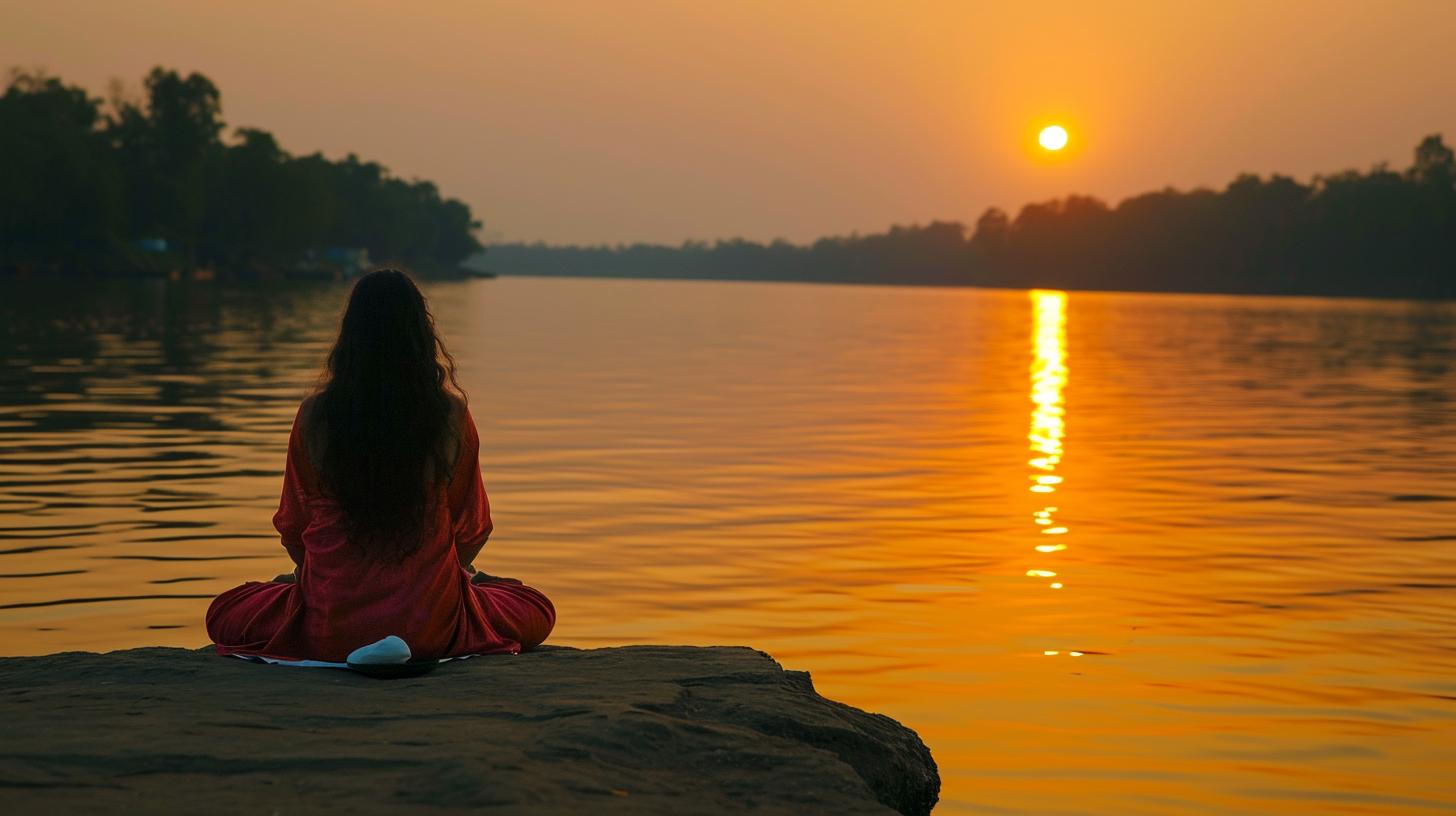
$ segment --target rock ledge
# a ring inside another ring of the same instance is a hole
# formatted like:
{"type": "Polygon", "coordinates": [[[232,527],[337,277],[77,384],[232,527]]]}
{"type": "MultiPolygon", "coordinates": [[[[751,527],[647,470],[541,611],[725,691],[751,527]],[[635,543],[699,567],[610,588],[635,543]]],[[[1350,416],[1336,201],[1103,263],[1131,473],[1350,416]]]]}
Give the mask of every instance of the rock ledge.
{"type": "Polygon", "coordinates": [[[379,681],[343,671],[262,666],[198,651],[158,648],[0,659],[0,713],[7,737],[0,746],[0,787],[9,812],[86,812],[140,811],[302,813],[493,808],[500,813],[706,813],[739,811],[850,814],[928,814],[938,797],[939,777],[929,751],[916,734],[893,720],[825,699],[814,692],[807,673],[786,671],[766,654],[746,648],[638,646],[583,650],[548,647],[525,656],[480,658],[445,665],[427,676],[379,681]]]}

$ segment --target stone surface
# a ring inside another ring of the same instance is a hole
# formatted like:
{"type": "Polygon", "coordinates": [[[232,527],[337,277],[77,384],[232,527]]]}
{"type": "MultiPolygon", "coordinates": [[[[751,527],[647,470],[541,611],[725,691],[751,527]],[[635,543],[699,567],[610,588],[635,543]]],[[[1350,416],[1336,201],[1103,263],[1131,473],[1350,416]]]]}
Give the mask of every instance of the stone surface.
{"type": "Polygon", "coordinates": [[[929,813],[940,784],[930,752],[913,732],[890,719],[824,699],[814,692],[807,673],[785,671],[767,655],[747,648],[640,646],[583,650],[552,647],[521,656],[486,657],[446,664],[429,675],[382,681],[339,670],[265,666],[198,651],[156,648],[0,659],[0,800],[6,813],[150,811],[287,813],[472,810],[514,813],[929,813]]]}

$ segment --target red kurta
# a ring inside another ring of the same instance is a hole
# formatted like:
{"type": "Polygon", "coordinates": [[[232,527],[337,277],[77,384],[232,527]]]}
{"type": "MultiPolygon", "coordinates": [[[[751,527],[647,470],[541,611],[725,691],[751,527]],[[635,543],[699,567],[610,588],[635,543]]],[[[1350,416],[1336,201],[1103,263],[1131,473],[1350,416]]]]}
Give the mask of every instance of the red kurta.
{"type": "Polygon", "coordinates": [[[301,407],[292,426],[280,506],[272,521],[296,566],[297,583],[249,582],[218,595],[207,612],[206,626],[220,654],[250,654],[276,658],[342,661],[352,650],[390,635],[403,637],[417,659],[492,653],[516,653],[542,643],[554,625],[555,611],[548,598],[533,588],[501,581],[474,585],[467,570],[493,528],[478,461],[480,438],[468,409],[464,410],[458,457],[429,532],[421,547],[402,563],[376,563],[362,557],[346,540],[338,503],[322,494],[301,433],[305,413],[301,407]]]}

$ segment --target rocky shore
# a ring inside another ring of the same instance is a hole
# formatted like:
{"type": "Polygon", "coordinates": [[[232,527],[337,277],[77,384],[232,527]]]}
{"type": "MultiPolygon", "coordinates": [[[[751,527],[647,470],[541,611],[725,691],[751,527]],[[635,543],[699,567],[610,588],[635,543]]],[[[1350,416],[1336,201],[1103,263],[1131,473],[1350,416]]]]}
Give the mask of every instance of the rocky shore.
{"type": "Polygon", "coordinates": [[[284,814],[320,812],[432,812],[487,809],[501,813],[755,813],[926,814],[936,802],[940,782],[930,752],[915,733],[895,721],[820,697],[804,672],[786,671],[768,655],[747,648],[639,646],[595,649],[545,648],[531,654],[451,662],[422,677],[376,680],[342,670],[271,667],[215,656],[211,651],[155,648],[0,659],[0,797],[9,813],[200,812],[284,814]]]}

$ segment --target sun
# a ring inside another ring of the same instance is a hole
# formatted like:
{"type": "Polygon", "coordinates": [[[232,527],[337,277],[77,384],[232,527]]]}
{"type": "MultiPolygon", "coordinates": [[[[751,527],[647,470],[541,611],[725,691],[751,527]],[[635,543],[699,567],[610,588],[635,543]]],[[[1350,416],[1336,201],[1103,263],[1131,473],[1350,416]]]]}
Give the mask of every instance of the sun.
{"type": "Polygon", "coordinates": [[[1059,125],[1051,125],[1041,130],[1038,137],[1039,144],[1045,149],[1051,151],[1059,151],[1066,147],[1069,138],[1067,130],[1059,125]]]}

